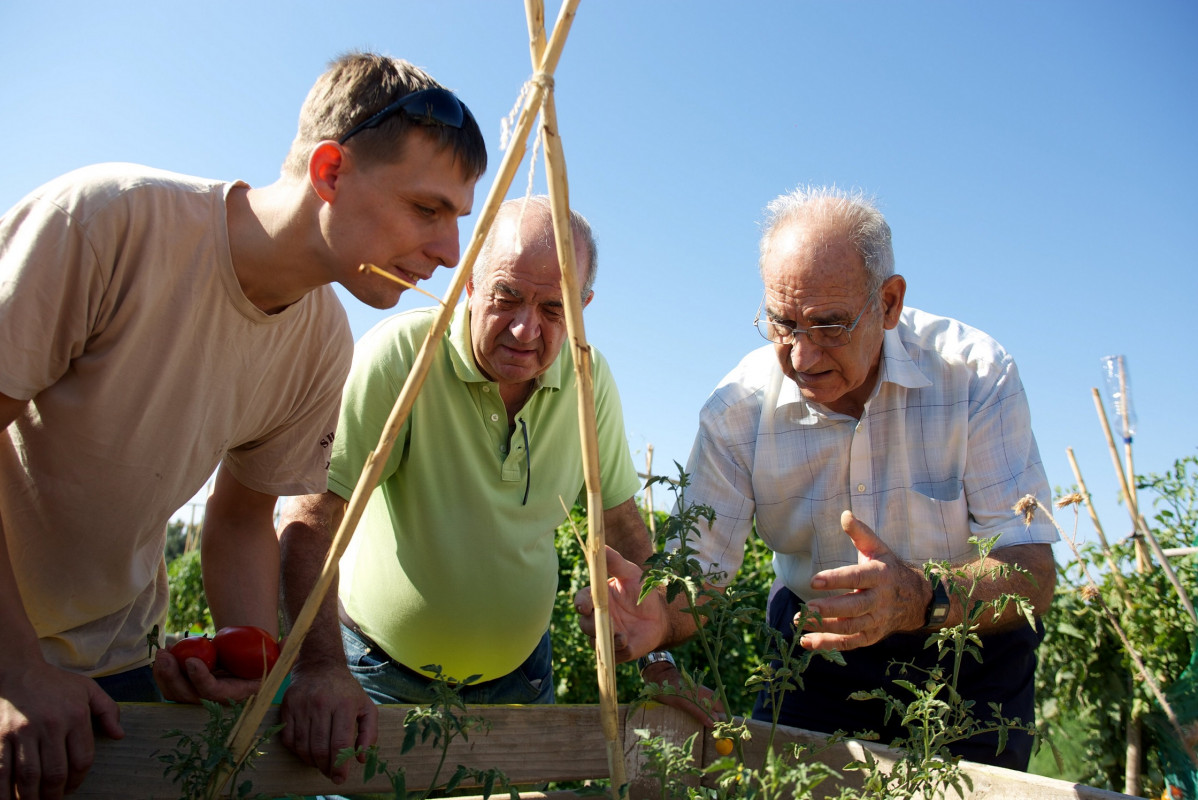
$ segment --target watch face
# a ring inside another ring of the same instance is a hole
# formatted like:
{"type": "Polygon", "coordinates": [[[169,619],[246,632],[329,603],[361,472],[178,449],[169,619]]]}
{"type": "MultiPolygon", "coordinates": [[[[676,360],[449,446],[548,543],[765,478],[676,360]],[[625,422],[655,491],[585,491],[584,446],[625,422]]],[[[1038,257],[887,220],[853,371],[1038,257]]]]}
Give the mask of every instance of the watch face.
{"type": "Polygon", "coordinates": [[[925,627],[934,627],[943,624],[948,617],[951,607],[951,602],[946,582],[940,578],[933,576],[932,581],[933,595],[926,610],[925,627]]]}

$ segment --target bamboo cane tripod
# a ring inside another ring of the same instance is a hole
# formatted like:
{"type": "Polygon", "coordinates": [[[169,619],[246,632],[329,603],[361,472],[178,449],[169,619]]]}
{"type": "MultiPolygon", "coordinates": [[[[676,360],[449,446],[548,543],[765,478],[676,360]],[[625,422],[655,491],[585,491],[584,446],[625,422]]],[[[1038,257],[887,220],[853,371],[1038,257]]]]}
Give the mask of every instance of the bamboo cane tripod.
{"type": "MultiPolygon", "coordinates": [[[[377,447],[369,454],[319,576],[294,625],[276,665],[264,679],[258,694],[248,703],[226,742],[237,765],[243,762],[254,746],[257,730],[290,669],[336,574],[337,564],[353,534],[430,367],[437,342],[442,338],[487,234],[526,151],[527,137],[539,112],[542,121],[549,186],[569,338],[574,349],[586,485],[589,509],[587,559],[591,571],[597,632],[596,647],[602,724],[614,797],[626,781],[618,724],[611,622],[609,616],[594,401],[589,347],[586,343],[574,264],[574,249],[569,220],[568,187],[553,98],[553,77],[580,0],[565,0],[547,44],[544,35],[543,0],[525,0],[534,73],[508,149],[482,209],[472,239],[444,297],[440,313],[426,337],[383,430],[377,447]]],[[[218,796],[232,771],[227,768],[217,771],[209,785],[209,798],[218,796]]]]}

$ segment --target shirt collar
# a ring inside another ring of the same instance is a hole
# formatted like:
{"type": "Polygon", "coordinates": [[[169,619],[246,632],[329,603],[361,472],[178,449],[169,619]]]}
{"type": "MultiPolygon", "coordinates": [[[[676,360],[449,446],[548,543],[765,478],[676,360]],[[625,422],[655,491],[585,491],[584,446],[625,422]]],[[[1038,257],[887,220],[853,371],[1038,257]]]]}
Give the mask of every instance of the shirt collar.
{"type": "MultiPolygon", "coordinates": [[[[456,375],[461,381],[469,383],[493,382],[480,371],[474,356],[470,328],[470,310],[468,300],[463,300],[455,309],[448,332],[450,358],[456,375]]],[[[546,371],[537,379],[534,391],[541,388],[560,389],[563,371],[563,363],[567,357],[566,352],[569,342],[563,343],[562,351],[546,371]]]]}
{"type": "MultiPolygon", "coordinates": [[[[904,346],[898,327],[884,331],[881,363],[879,369],[879,378],[869,399],[876,397],[883,383],[892,383],[905,388],[912,389],[924,388],[932,385],[932,381],[919,369],[904,346]]],[[[810,403],[802,396],[796,383],[783,375],[780,368],[775,361],[775,372],[781,379],[781,383],[778,387],[778,401],[776,405],[780,408],[789,404],[799,404],[810,413],[821,407],[810,403]]]]}
{"type": "Polygon", "coordinates": [[[903,344],[900,332],[901,324],[884,332],[882,362],[880,367],[879,384],[886,382],[895,384],[908,389],[925,388],[932,385],[932,381],[919,369],[903,344]]]}

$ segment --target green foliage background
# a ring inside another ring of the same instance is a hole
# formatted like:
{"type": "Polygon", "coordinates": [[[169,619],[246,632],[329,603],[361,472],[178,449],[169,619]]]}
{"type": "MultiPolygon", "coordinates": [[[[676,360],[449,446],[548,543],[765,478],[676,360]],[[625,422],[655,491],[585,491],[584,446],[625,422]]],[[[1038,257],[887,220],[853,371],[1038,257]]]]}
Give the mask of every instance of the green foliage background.
{"type": "MultiPolygon", "coordinates": [[[[1100,616],[1099,599],[1110,609],[1162,689],[1174,685],[1190,662],[1196,629],[1164,571],[1158,567],[1146,573],[1137,573],[1133,540],[1112,542],[1113,558],[1127,588],[1121,589],[1096,542],[1079,547],[1080,557],[1058,568],[1058,583],[1052,608],[1045,618],[1046,637],[1040,649],[1037,677],[1038,713],[1066,757],[1065,774],[1060,776],[1046,752],[1032,762],[1035,771],[1121,792],[1124,786],[1127,723],[1133,716],[1144,721],[1142,752],[1146,792],[1158,797],[1164,786],[1161,756],[1175,746],[1175,736],[1164,722],[1164,716],[1146,684],[1135,676],[1134,665],[1111,626],[1100,616]],[[1092,587],[1081,569],[1085,563],[1097,585],[1092,587]]],[[[1154,514],[1149,526],[1163,548],[1198,545],[1198,457],[1191,456],[1177,460],[1172,469],[1161,475],[1152,474],[1138,478],[1139,504],[1145,515],[1154,514]]],[[[1189,597],[1198,597],[1198,561],[1191,555],[1169,560],[1189,597]]],[[[1058,510],[1055,516],[1067,535],[1073,534],[1075,508],[1058,510]]],[[[1184,724],[1198,716],[1198,708],[1174,708],[1184,724]]]]}
{"type": "MultiPolygon", "coordinates": [[[[573,599],[578,590],[589,585],[590,579],[582,549],[575,535],[575,530],[585,537],[586,513],[582,506],[576,506],[571,512],[571,520],[557,529],[556,538],[559,557],[559,585],[552,621],[551,637],[553,645],[557,703],[592,704],[599,702],[595,655],[589,642],[579,629],[573,599]]],[[[773,577],[770,550],[755,536],[750,536],[745,548],[745,560],[736,582],[750,595],[745,600],[762,610],[762,618],[773,577]]],[[[731,689],[743,688],[755,666],[764,660],[764,643],[755,641],[747,628],[738,642],[726,642],[720,658],[719,669],[731,689]]],[[[627,702],[636,697],[643,685],[633,663],[617,666],[617,691],[621,700],[627,702]]],[[[671,651],[678,662],[696,670],[704,665],[704,657],[695,641],[671,651]]],[[[745,703],[737,708],[737,713],[749,714],[755,694],[745,690],[742,697],[745,703]]],[[[658,512],[659,519],[664,519],[665,513],[658,512]]]]}

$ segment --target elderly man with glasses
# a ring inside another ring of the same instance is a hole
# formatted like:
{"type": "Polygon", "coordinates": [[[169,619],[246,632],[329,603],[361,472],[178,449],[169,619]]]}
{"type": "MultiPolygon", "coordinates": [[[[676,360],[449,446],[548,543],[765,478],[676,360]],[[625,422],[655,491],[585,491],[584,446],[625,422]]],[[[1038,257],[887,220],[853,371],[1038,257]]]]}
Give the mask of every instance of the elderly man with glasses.
{"type": "MultiPolygon", "coordinates": [[[[731,580],[741,565],[744,544],[753,527],[774,552],[775,580],[768,607],[768,624],[808,650],[841,650],[845,666],[814,657],[803,676],[804,688],[785,694],[779,720],[784,724],[820,731],[877,731],[885,744],[903,732],[898,717],[884,720],[884,702],[848,700],[850,693],[883,688],[899,699],[912,699],[895,681],[894,661],[933,666],[936,650],[923,648],[929,633],[962,622],[962,604],[936,575],[925,577],[926,561],[947,561],[971,574],[1006,564],[1022,569],[982,579],[972,597],[988,601],[1008,592],[1029,598],[1037,616],[1046,612],[1053,594],[1055,528],[1043,517],[1028,524],[1012,508],[1028,493],[1047,505],[1050,491],[1031,429],[1028,405],[1013,358],[987,335],[955,320],[904,307],[905,279],[895,273],[889,226],[875,207],[858,194],[812,187],[781,196],[769,205],[759,258],[765,294],[754,324],[770,344],[751,353],[721,382],[700,412],[700,428],[689,460],[687,501],[712,507],[716,519],[695,545],[699,562],[731,580]],[[982,561],[971,537],[998,537],[989,556],[982,561]],[[796,633],[796,617],[804,606],[818,618],[796,633]]],[[[982,663],[965,658],[958,688],[980,718],[990,715],[989,702],[1001,703],[1003,716],[1032,722],[1035,655],[1043,627],[1032,628],[1011,604],[997,620],[989,612],[978,620],[982,663]]],[[[658,597],[634,609],[639,570],[618,562],[611,571],[628,591],[617,591],[615,628],[625,643],[624,659],[667,647],[694,634],[687,615],[668,615],[658,597]]],[[[1032,737],[1014,732],[1000,754],[997,732],[958,743],[950,749],[970,759],[1026,770],[1032,737]]],[[[647,681],[670,680],[670,660],[657,651],[642,661],[647,681]]],[[[769,720],[772,711],[763,693],[753,714],[769,720]]],[[[577,605],[589,614],[591,601],[584,594],[577,605]]]]}

